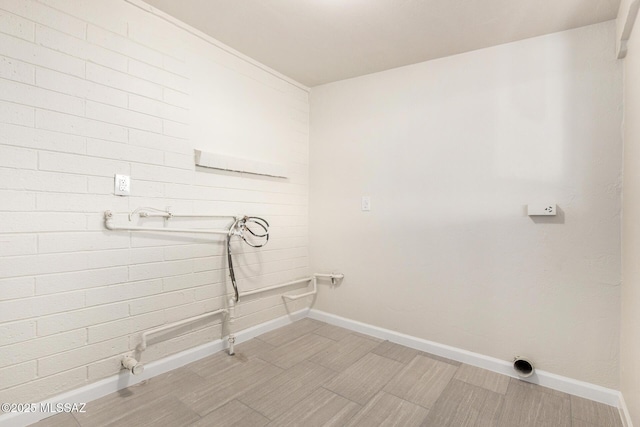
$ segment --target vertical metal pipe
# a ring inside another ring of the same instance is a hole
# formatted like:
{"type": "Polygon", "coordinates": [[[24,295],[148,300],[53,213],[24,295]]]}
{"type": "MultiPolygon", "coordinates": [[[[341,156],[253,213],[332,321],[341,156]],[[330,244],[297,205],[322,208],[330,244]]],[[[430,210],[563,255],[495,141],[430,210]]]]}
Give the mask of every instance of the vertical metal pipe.
{"type": "Polygon", "coordinates": [[[228,354],[233,356],[235,353],[234,347],[235,341],[235,336],[233,332],[234,323],[235,319],[235,301],[233,297],[229,299],[229,318],[228,331],[229,329],[228,340],[229,345],[228,354]]]}

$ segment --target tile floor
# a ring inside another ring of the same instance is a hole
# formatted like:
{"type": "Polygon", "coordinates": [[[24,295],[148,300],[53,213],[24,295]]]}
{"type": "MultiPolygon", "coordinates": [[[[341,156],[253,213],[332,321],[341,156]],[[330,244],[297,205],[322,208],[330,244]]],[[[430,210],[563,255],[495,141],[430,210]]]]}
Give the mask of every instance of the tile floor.
{"type": "Polygon", "coordinates": [[[600,427],[622,427],[617,409],[401,346],[309,319],[304,319],[237,346],[235,357],[220,353],[87,404],[86,414],[61,414],[39,422],[35,426],[198,426],[397,426],[600,427]]]}

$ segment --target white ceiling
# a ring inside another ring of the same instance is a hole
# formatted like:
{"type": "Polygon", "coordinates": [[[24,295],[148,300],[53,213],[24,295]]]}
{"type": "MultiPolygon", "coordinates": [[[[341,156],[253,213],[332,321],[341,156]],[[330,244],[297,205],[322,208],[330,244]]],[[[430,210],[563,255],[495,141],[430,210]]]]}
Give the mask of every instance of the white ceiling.
{"type": "Polygon", "coordinates": [[[150,4],[254,59],[307,86],[317,85],[482,48],[614,19],[621,0],[179,0],[144,0],[150,4]]]}

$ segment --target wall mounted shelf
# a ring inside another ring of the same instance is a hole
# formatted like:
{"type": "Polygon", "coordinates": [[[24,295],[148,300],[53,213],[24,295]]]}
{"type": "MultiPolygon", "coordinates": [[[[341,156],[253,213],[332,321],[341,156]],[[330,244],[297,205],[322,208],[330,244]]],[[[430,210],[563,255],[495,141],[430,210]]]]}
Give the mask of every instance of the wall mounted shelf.
{"type": "Polygon", "coordinates": [[[199,150],[194,150],[196,166],[215,169],[260,175],[282,178],[287,178],[287,172],[286,167],[282,165],[247,159],[225,156],[199,150]]]}

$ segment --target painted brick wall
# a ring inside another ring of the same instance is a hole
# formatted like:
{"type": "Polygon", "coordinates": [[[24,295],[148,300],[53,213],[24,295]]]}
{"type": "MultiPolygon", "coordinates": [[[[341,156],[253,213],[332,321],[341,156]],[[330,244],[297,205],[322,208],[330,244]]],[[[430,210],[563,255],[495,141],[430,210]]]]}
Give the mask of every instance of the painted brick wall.
{"type": "MultiPolygon", "coordinates": [[[[235,244],[238,284],[244,290],[288,281],[308,274],[308,90],[199,34],[169,22],[138,3],[109,0],[0,0],[0,402],[33,402],[119,372],[120,354],[136,347],[143,330],[224,307],[230,289],[222,239],[168,234],[115,232],[104,230],[103,211],[116,211],[118,221],[126,221],[126,214],[139,207],[170,208],[177,213],[248,214],[264,216],[272,224],[270,244],[261,250],[235,244]],[[288,180],[196,169],[193,160],[193,148],[256,159],[266,155],[291,171],[288,180]],[[113,174],[131,175],[133,195],[121,198],[113,195],[113,174]]],[[[223,333],[219,318],[179,330],[150,345],[143,357],[144,363],[220,338],[223,333]]],[[[276,291],[242,302],[238,308],[238,330],[284,315],[287,311],[276,291]]],[[[180,221],[181,226],[209,226],[210,221],[180,221]]],[[[310,301],[290,303],[288,310],[297,311],[310,301]]]]}

